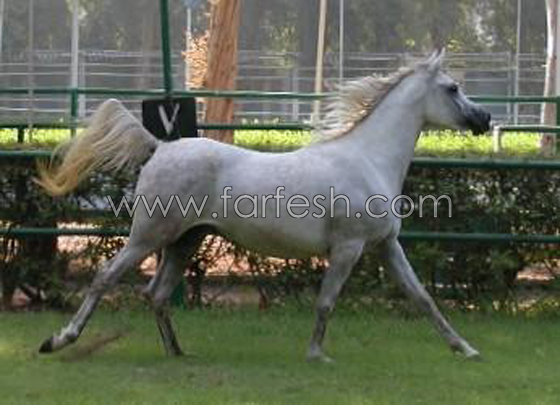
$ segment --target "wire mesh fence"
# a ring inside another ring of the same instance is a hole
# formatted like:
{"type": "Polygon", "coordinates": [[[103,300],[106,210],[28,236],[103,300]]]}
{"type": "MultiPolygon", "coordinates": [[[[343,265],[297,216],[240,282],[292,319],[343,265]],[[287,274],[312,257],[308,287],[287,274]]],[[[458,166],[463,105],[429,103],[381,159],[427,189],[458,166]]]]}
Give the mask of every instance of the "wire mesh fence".
{"type": "MultiPolygon", "coordinates": [[[[162,65],[158,2],[150,0],[94,0],[86,2],[75,0],[0,0],[0,88],[37,88],[64,87],[123,89],[162,89],[162,65]]],[[[240,44],[237,86],[238,90],[309,92],[314,90],[315,66],[313,56],[306,52],[314,46],[313,15],[303,27],[301,14],[311,6],[307,3],[270,0],[266,5],[250,0],[245,5],[239,31],[240,44]]],[[[373,38],[360,39],[367,27],[359,17],[356,7],[360,1],[346,5],[346,26],[342,26],[340,7],[335,0],[329,0],[332,17],[328,18],[326,48],[323,70],[323,91],[333,90],[341,79],[349,79],[375,73],[385,74],[420,57],[419,52],[403,52],[406,43],[392,45],[399,51],[367,52],[361,51],[373,38]]],[[[544,79],[544,54],[516,54],[505,52],[450,53],[447,62],[450,72],[463,83],[469,96],[542,95],[544,79]]],[[[203,88],[204,44],[207,34],[209,2],[169,0],[173,80],[174,89],[203,88]]],[[[0,120],[39,122],[69,120],[70,102],[67,95],[39,95],[31,91],[25,95],[0,95],[0,120]]],[[[236,100],[236,121],[309,122],[312,111],[312,101],[308,100],[236,100]]],[[[513,105],[505,103],[488,105],[496,120],[505,123],[534,123],[539,121],[540,103],[513,105]]],[[[80,117],[87,115],[106,95],[80,95],[78,113],[80,117]]],[[[124,99],[128,106],[138,113],[141,101],[136,97],[124,99]]],[[[391,34],[388,26],[384,32],[376,32],[375,41],[391,34]]],[[[472,0],[474,10],[483,3],[472,0]]],[[[199,109],[203,115],[204,106],[201,102],[199,109]]]]}

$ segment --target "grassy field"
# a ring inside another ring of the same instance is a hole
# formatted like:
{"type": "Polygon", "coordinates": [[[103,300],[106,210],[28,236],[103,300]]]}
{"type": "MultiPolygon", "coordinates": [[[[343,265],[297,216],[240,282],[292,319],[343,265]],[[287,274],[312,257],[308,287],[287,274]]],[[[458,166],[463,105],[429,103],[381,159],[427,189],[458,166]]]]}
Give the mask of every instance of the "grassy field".
{"type": "MultiPolygon", "coordinates": [[[[433,131],[424,133],[420,138],[416,150],[416,155],[429,156],[444,156],[463,157],[492,156],[492,140],[490,136],[469,136],[453,131],[433,131]]],[[[238,146],[267,151],[289,151],[305,145],[312,141],[313,137],[309,132],[293,131],[235,131],[235,141],[238,146]]],[[[32,141],[21,144],[15,143],[16,137],[15,132],[10,130],[0,130],[0,149],[41,148],[53,146],[69,137],[69,131],[63,130],[37,130],[33,132],[32,141]]],[[[508,133],[503,136],[504,149],[498,157],[537,157],[539,153],[538,148],[539,134],[519,133],[508,133]]]]}
{"type": "Polygon", "coordinates": [[[55,313],[0,313],[0,403],[5,404],[39,403],[47,404],[131,403],[186,404],[370,404],[557,404],[560,397],[558,378],[560,321],[548,318],[508,317],[504,315],[450,314],[453,322],[484,354],[484,362],[472,362],[451,354],[429,325],[422,319],[404,320],[388,313],[358,314],[342,311],[336,314],[326,340],[329,353],[338,361],[334,364],[308,364],[303,359],[312,321],[311,310],[275,309],[270,311],[213,309],[208,311],[179,312],[175,314],[181,341],[185,350],[194,353],[190,357],[171,359],[164,356],[151,313],[140,310],[129,312],[99,312],[92,320],[89,328],[76,346],[61,353],[45,357],[35,354],[39,343],[55,329],[59,328],[69,316],[55,313]],[[100,335],[124,329],[131,330],[128,335],[87,356],[78,354],[100,335]]]}

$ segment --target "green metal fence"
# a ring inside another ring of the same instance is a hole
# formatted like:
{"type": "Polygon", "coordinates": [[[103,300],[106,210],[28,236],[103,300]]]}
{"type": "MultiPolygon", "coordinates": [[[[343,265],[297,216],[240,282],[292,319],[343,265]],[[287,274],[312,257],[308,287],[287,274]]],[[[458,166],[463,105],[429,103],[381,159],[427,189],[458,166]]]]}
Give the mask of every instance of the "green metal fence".
{"type": "MultiPolygon", "coordinates": [[[[314,100],[327,97],[328,94],[244,91],[215,91],[211,90],[185,91],[174,90],[171,70],[168,11],[168,0],[160,0],[161,35],[163,59],[163,88],[154,90],[137,90],[98,88],[75,88],[57,87],[32,89],[34,94],[65,95],[70,98],[70,121],[63,123],[34,123],[33,128],[61,128],[73,130],[78,126],[78,99],[81,94],[115,97],[170,97],[177,96],[258,99],[287,99],[314,100]]],[[[495,243],[527,243],[560,244],[560,235],[527,235],[484,233],[420,232],[410,232],[402,231],[401,238],[411,240],[468,241],[495,243]]],[[[527,169],[560,170],[560,161],[467,159],[415,158],[412,166],[427,167],[477,169],[527,169]]],[[[71,228],[21,228],[0,228],[0,236],[22,237],[47,235],[100,236],[127,236],[129,229],[71,228]]],[[[560,126],[560,97],[535,97],[531,96],[503,97],[479,96],[471,99],[480,103],[554,103],[556,107],[557,126],[560,126]]],[[[224,124],[206,123],[198,126],[203,129],[309,130],[309,125],[298,123],[264,124],[224,124]]],[[[51,151],[0,150],[0,159],[24,159],[49,158],[51,151]]],[[[18,130],[18,140],[23,141],[23,134],[29,123],[0,123],[0,128],[11,128],[18,130]]],[[[0,94],[20,95],[29,94],[30,89],[24,88],[0,89],[0,94]]]]}
{"type": "MultiPolygon", "coordinates": [[[[67,95],[70,99],[70,121],[65,123],[56,122],[50,123],[38,123],[45,128],[71,128],[78,125],[78,101],[79,95],[96,95],[114,97],[166,97],[185,96],[201,98],[264,99],[285,99],[314,100],[327,98],[331,95],[327,93],[316,94],[311,93],[240,91],[197,90],[193,91],[174,90],[165,79],[166,85],[171,87],[167,89],[142,90],[130,89],[52,87],[44,88],[0,88],[0,95],[28,95],[32,89],[33,94],[42,95],[67,95]]],[[[557,126],[560,126],[560,96],[543,97],[529,96],[506,97],[490,96],[475,96],[469,98],[473,101],[487,104],[506,103],[553,103],[556,107],[556,113],[557,126]]],[[[295,123],[264,125],[230,124],[202,124],[201,129],[311,129],[310,125],[295,123]]],[[[27,127],[29,123],[8,123],[0,126],[1,127],[27,127]]],[[[525,130],[521,125],[519,131],[525,130]]],[[[32,127],[37,127],[34,123],[32,127]]]]}

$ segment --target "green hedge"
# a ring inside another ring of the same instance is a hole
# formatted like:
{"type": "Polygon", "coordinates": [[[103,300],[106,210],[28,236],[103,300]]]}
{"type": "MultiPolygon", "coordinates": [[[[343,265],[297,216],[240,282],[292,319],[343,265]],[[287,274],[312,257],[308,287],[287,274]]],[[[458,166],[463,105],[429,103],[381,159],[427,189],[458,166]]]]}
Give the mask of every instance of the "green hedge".
{"type": "MultiPolygon", "coordinates": [[[[416,150],[417,155],[428,156],[483,156],[487,157],[492,155],[492,141],[490,136],[466,136],[455,131],[433,131],[424,133],[420,138],[416,150]]],[[[267,151],[286,151],[295,149],[305,145],[313,140],[313,135],[306,131],[275,131],[239,130],[234,132],[236,145],[253,149],[267,151]]],[[[2,129],[0,133],[0,149],[49,148],[70,137],[70,131],[57,129],[51,130],[42,129],[26,131],[25,137],[26,143],[16,143],[17,135],[15,130],[2,129]]],[[[538,134],[508,132],[503,135],[503,151],[500,156],[533,157],[538,156],[538,134]]]]}
{"type": "MultiPolygon", "coordinates": [[[[413,216],[404,220],[404,229],[434,231],[549,234],[558,234],[560,226],[560,171],[544,170],[500,170],[412,168],[405,184],[405,193],[415,199],[419,194],[449,195],[453,202],[453,218],[447,218],[447,205],[440,205],[437,218],[413,216]]],[[[411,261],[425,284],[437,296],[463,306],[491,306],[507,304],[516,290],[516,274],[528,266],[555,266],[560,258],[558,245],[433,242],[407,242],[405,247],[411,261]]],[[[55,226],[61,222],[116,227],[128,226],[127,219],[104,216],[79,206],[79,201],[90,200],[109,195],[119,199],[125,189],[131,190],[133,184],[126,173],[118,176],[97,175],[88,181],[72,196],[62,199],[53,199],[45,195],[31,180],[35,170],[31,160],[1,160],[2,172],[0,179],[0,217],[3,227],[32,226],[55,226]]],[[[0,255],[0,281],[6,303],[16,287],[20,288],[36,302],[54,306],[64,306],[81,284],[72,289],[68,286],[81,274],[88,281],[87,273],[67,272],[71,261],[76,268],[75,257],[58,249],[56,238],[40,236],[22,239],[4,238],[0,255]]],[[[202,303],[199,286],[206,270],[223,255],[232,255],[248,264],[253,276],[250,280],[260,291],[263,306],[288,296],[307,301],[313,295],[308,293],[317,288],[324,265],[323,261],[276,260],[260,257],[243,251],[224,241],[215,241],[197,254],[196,264],[187,276],[191,285],[189,299],[194,304],[202,303]]],[[[354,305],[366,305],[376,301],[376,297],[386,298],[397,294],[376,259],[375,248],[370,248],[364,254],[348,284],[343,299],[354,305]]],[[[452,156],[487,156],[489,141],[486,137],[464,137],[449,134],[426,136],[419,149],[420,154],[452,156]]],[[[113,255],[123,244],[122,238],[102,238],[88,241],[77,263],[95,272],[101,259],[113,255]]],[[[517,137],[509,136],[506,140],[506,155],[536,156],[536,136],[517,137]]],[[[268,137],[257,141],[247,134],[237,140],[258,149],[278,149],[268,137]]],[[[299,142],[308,142],[308,135],[301,134],[299,142]]]]}

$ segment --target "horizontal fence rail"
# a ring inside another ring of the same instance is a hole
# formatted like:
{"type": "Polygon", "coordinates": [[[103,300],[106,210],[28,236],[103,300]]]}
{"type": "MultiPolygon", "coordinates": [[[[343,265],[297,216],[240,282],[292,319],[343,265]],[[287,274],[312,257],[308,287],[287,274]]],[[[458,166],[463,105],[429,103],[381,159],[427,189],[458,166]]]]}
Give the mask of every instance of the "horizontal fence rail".
{"type": "MultiPolygon", "coordinates": [[[[46,87],[28,88],[23,87],[19,88],[0,88],[0,95],[65,95],[69,97],[69,116],[72,123],[77,122],[80,112],[80,95],[124,97],[162,97],[185,96],[203,98],[224,98],[252,100],[304,100],[309,101],[327,99],[336,93],[311,93],[289,92],[248,91],[198,90],[149,89],[147,90],[94,87],[83,88],[79,87],[46,87]]],[[[556,115],[556,125],[560,127],[560,96],[509,96],[505,97],[480,95],[470,97],[473,101],[486,104],[520,103],[524,104],[537,103],[555,103],[556,115]]],[[[239,129],[221,124],[202,124],[200,129],[239,129]]],[[[270,126],[270,128],[279,130],[288,129],[290,125],[297,126],[293,123],[285,127],[280,124],[276,127],[270,126]]],[[[295,129],[309,129],[309,126],[303,126],[295,129]]],[[[269,129],[266,127],[254,127],[253,129],[269,129]]]]}
{"type": "MultiPolygon", "coordinates": [[[[40,95],[70,95],[70,122],[54,122],[50,123],[40,122],[36,124],[31,122],[0,123],[0,128],[11,128],[21,130],[30,127],[41,129],[75,129],[78,125],[78,99],[80,95],[126,96],[137,97],[162,97],[183,96],[205,98],[261,99],[275,100],[273,99],[316,100],[327,99],[336,93],[304,93],[282,92],[240,91],[207,90],[181,91],[174,91],[168,92],[162,89],[143,90],[127,89],[91,88],[47,87],[43,88],[0,88],[0,94],[25,95],[33,94],[40,95]]],[[[255,130],[313,130],[313,125],[298,123],[250,124],[200,123],[199,129],[220,130],[242,129],[255,130]]],[[[560,96],[514,96],[510,97],[484,96],[473,96],[469,98],[475,102],[492,104],[497,103],[553,103],[556,107],[556,125],[560,127],[560,96]]],[[[534,129],[527,129],[523,126],[519,126],[519,131],[526,131],[534,129]]],[[[558,131],[545,129],[541,132],[556,132],[558,131]]],[[[539,126],[534,126],[535,130],[539,126]]]]}
{"type": "MultiPolygon", "coordinates": [[[[438,232],[402,231],[398,238],[403,240],[420,241],[418,240],[441,241],[472,242],[513,243],[552,244],[560,244],[560,235],[545,235],[490,233],[472,233],[438,232]]],[[[28,227],[15,227],[13,228],[0,228],[0,236],[17,237],[50,236],[81,236],[114,237],[129,237],[129,228],[50,228],[28,227]]]]}
{"type": "MultiPolygon", "coordinates": [[[[75,94],[117,96],[117,95],[136,96],[182,96],[203,97],[236,98],[297,99],[310,100],[323,99],[336,95],[336,93],[309,93],[287,92],[248,91],[236,90],[176,90],[168,92],[162,89],[150,89],[146,90],[130,89],[97,88],[93,87],[83,88],[57,87],[48,87],[26,88],[22,87],[20,88],[0,88],[0,94],[24,95],[33,94],[59,94],[68,95],[75,94]]],[[[468,97],[473,101],[481,103],[560,103],[560,96],[491,96],[480,95],[468,97]]]]}
{"type": "MultiPolygon", "coordinates": [[[[560,160],[538,160],[506,159],[469,159],[447,158],[415,157],[412,162],[412,167],[435,168],[454,168],[477,169],[532,169],[555,170],[560,170],[560,160]]],[[[48,150],[0,150],[0,158],[13,159],[27,159],[44,158],[49,159],[52,155],[52,151],[48,150]]]]}
{"type": "MultiPolygon", "coordinates": [[[[130,89],[97,88],[93,87],[83,88],[55,87],[49,87],[27,88],[22,87],[20,88],[0,88],[0,94],[23,95],[34,94],[61,95],[70,95],[74,94],[116,96],[181,96],[204,97],[222,98],[289,99],[314,100],[328,98],[337,94],[335,93],[309,93],[287,92],[248,91],[234,90],[176,90],[168,92],[162,89],[150,89],[146,90],[130,89]]],[[[560,103],[560,96],[491,96],[480,95],[468,97],[473,101],[481,103],[560,103]]]]}
{"type": "Polygon", "coordinates": [[[329,93],[305,93],[283,92],[243,91],[206,90],[178,91],[167,92],[161,89],[146,90],[126,89],[96,88],[76,88],[57,87],[33,88],[0,88],[0,94],[21,95],[35,94],[58,95],[70,95],[74,94],[116,96],[136,96],[140,97],[149,96],[179,96],[223,98],[268,99],[291,99],[314,100],[323,98],[327,98],[333,94],[329,93]]]}

